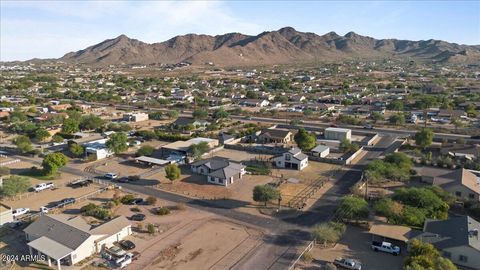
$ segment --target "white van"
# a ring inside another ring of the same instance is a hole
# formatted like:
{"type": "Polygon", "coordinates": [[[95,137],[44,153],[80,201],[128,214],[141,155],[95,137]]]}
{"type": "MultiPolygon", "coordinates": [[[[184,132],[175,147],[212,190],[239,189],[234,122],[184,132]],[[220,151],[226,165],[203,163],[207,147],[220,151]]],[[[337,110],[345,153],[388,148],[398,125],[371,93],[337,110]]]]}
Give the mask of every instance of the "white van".
{"type": "Polygon", "coordinates": [[[105,178],[110,179],[112,180],[117,178],[119,176],[115,173],[106,173],[104,176],[105,178]]]}

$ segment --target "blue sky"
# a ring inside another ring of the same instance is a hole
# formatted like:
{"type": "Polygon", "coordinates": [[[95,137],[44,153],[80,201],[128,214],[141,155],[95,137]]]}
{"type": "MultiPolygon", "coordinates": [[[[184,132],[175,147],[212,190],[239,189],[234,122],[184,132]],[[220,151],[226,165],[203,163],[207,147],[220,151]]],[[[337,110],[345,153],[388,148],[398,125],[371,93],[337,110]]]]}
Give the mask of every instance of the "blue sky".
{"type": "Polygon", "coordinates": [[[480,1],[289,1],[155,1],[16,1],[0,0],[0,60],[5,61],[38,58],[57,58],[68,52],[79,50],[107,39],[123,34],[150,43],[163,41],[176,35],[189,33],[220,34],[231,32],[240,32],[246,34],[257,34],[263,31],[276,30],[285,26],[292,26],[298,30],[324,34],[333,30],[342,36],[350,31],[378,38],[392,38],[416,40],[439,39],[462,44],[480,44],[480,1]]]}

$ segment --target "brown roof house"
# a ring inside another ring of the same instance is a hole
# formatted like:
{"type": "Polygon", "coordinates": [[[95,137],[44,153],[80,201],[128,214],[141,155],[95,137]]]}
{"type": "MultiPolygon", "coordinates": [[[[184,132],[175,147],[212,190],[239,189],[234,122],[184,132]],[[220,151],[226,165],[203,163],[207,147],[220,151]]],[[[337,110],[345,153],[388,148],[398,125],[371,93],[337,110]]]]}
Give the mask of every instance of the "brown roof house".
{"type": "Polygon", "coordinates": [[[32,256],[37,255],[38,259],[46,261],[50,267],[52,264],[52,260],[56,261],[57,269],[61,270],[61,265],[73,265],[92,255],[101,251],[103,247],[111,247],[113,243],[121,240],[127,236],[132,234],[130,222],[123,216],[116,217],[107,222],[99,225],[93,226],[89,224],[80,216],[73,216],[62,214],[54,215],[43,215],[24,230],[29,250],[32,256]]]}
{"type": "Polygon", "coordinates": [[[449,170],[433,168],[429,168],[425,167],[417,173],[422,176],[422,181],[426,182],[430,184],[438,186],[447,191],[453,194],[460,199],[475,201],[480,201],[480,181],[478,177],[474,174],[468,170],[461,168],[453,171],[449,170]]]}
{"type": "Polygon", "coordinates": [[[260,134],[257,139],[258,144],[259,143],[273,143],[286,144],[290,143],[293,139],[293,133],[288,130],[282,129],[268,128],[270,129],[264,129],[260,134]]]}

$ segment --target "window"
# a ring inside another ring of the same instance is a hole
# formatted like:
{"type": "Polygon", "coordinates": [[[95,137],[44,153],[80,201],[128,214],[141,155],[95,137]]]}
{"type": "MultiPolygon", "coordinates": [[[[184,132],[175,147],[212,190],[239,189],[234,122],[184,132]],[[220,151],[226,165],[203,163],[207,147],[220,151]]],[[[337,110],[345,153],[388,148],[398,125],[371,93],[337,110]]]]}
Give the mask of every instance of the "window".
{"type": "Polygon", "coordinates": [[[456,190],[455,194],[457,197],[461,197],[461,192],[457,191],[456,190]]]}
{"type": "Polygon", "coordinates": [[[291,158],[290,154],[285,154],[285,160],[290,160],[291,158]]]}
{"type": "Polygon", "coordinates": [[[468,257],[463,255],[459,255],[459,261],[463,262],[467,262],[468,261],[468,257]]]}
{"type": "Polygon", "coordinates": [[[469,199],[475,199],[475,195],[472,193],[469,194],[469,199]]]}
{"type": "Polygon", "coordinates": [[[223,179],[218,179],[218,182],[221,184],[223,184],[223,179]]]}
{"type": "Polygon", "coordinates": [[[443,251],[443,257],[448,258],[450,259],[451,257],[451,253],[446,251],[443,251]]]}

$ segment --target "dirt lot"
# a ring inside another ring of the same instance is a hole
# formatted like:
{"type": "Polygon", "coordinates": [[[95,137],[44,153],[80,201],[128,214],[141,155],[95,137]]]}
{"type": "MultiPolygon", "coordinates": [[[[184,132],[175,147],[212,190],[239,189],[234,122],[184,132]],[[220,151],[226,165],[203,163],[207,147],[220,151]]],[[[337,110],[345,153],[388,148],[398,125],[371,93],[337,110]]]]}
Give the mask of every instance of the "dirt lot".
{"type": "Polygon", "coordinates": [[[244,161],[248,161],[248,160],[261,157],[262,158],[268,158],[272,157],[272,155],[258,154],[250,153],[245,151],[241,151],[229,149],[224,149],[222,150],[214,153],[213,155],[215,156],[228,158],[228,159],[239,162],[244,161]]]}
{"type": "MultiPolygon", "coordinates": [[[[402,249],[402,255],[398,256],[394,256],[390,254],[379,252],[375,252],[370,249],[371,237],[368,232],[360,228],[352,226],[348,226],[346,232],[340,241],[334,248],[321,248],[320,246],[316,246],[311,252],[313,256],[314,260],[311,266],[314,265],[323,265],[327,262],[331,262],[338,257],[343,257],[352,258],[358,260],[362,263],[362,269],[377,270],[385,270],[387,265],[389,270],[401,270],[405,256],[405,246],[400,246],[402,249]]],[[[306,266],[297,268],[298,269],[310,269],[306,266]]]]}

